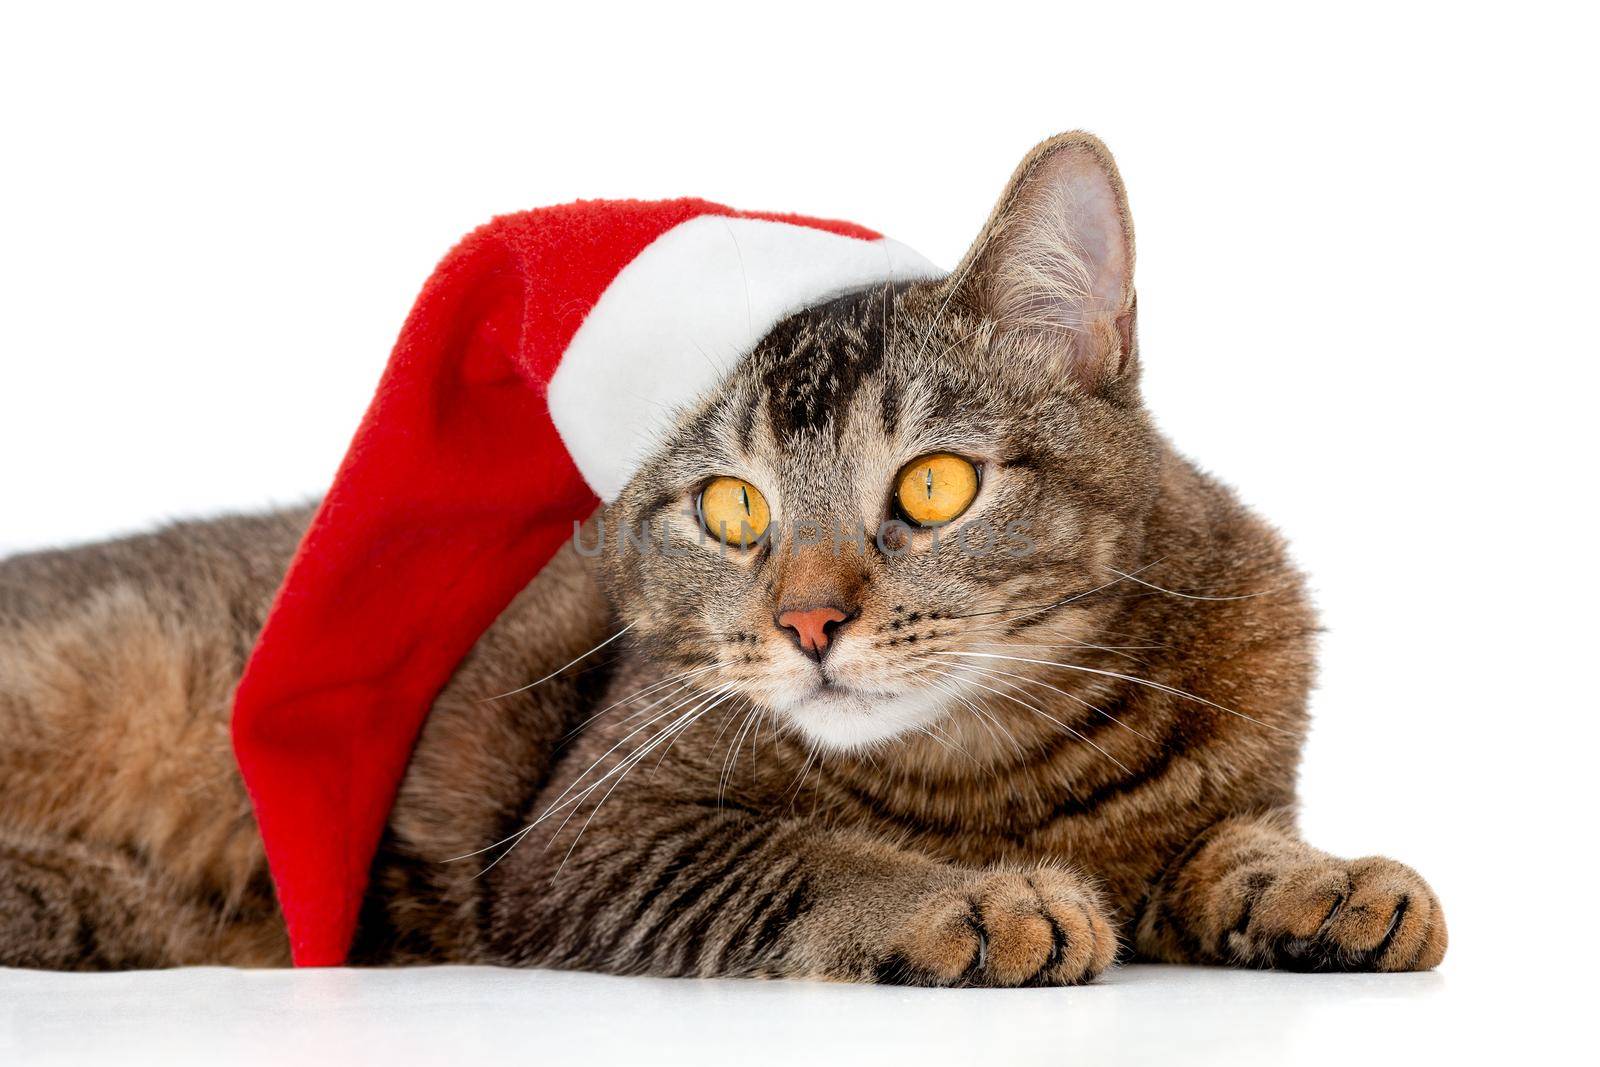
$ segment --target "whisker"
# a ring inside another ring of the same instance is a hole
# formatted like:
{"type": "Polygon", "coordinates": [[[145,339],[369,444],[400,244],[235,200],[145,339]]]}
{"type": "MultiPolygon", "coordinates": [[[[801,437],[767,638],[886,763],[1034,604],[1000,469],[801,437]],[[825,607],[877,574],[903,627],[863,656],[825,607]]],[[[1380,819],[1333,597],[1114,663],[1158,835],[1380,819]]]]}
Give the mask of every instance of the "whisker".
{"type": "MultiPolygon", "coordinates": [[[[572,801],[566,800],[592,771],[632,738],[705,694],[698,690],[636,727],[614,744],[574,778],[556,799],[520,833],[524,834],[560,809],[589,795],[630,759],[638,753],[638,749],[630,751],[617,765],[606,772],[591,785],[579,791],[572,801]]],[[[712,694],[717,695],[731,687],[733,683],[727,683],[722,687],[712,690],[712,694]]],[[[650,739],[654,740],[664,735],[670,726],[650,739]]]]}
{"type": "Polygon", "coordinates": [[[479,703],[492,702],[531,689],[557,676],[572,666],[615,641],[629,631],[636,623],[629,623],[619,631],[556,670],[528,684],[504,693],[480,699],[479,703]]]}
{"type": "Polygon", "coordinates": [[[1281,734],[1290,732],[1246,714],[1219,704],[1199,696],[1153,680],[1102,669],[1044,660],[989,653],[949,651],[934,651],[928,655],[962,656],[1010,660],[1047,666],[1051,666],[1114,678],[1150,687],[1168,694],[1192,700],[1239,717],[1281,734]]]}
{"type": "MultiPolygon", "coordinates": [[[[540,816],[531,823],[504,837],[480,848],[460,855],[447,858],[440,862],[450,863],[480,855],[507,843],[511,843],[510,847],[507,852],[512,848],[534,828],[543,820],[544,816],[540,816]]],[[[685,700],[681,701],[677,704],[656,716],[633,731],[627,736],[630,737],[670,714],[691,701],[695,698],[692,696],[685,700]]],[[[618,746],[613,746],[613,748],[601,756],[599,760],[592,764],[569,785],[562,795],[563,797],[580,783],[584,776],[602,761],[618,746]]],[[[485,870],[479,872],[479,876],[484,873],[491,868],[485,868],[485,870]]],[[[624,737],[623,741],[618,741],[619,746],[628,739],[624,737]]],[[[671,694],[674,696],[681,694],[681,690],[676,694],[671,694]]],[[[672,699],[670,696],[662,699],[672,699]]],[[[550,813],[547,809],[546,816],[550,813]]]]}
{"type": "MultiPolygon", "coordinates": [[[[634,768],[664,742],[686,730],[716,705],[717,697],[713,695],[652,736],[637,748],[629,751],[621,760],[592,783],[568,799],[559,798],[539,816],[515,835],[516,839],[506,851],[475,877],[481,876],[507,855],[536,827],[562,807],[572,809],[552,833],[546,848],[554,841],[580,808],[581,803],[615,776],[615,780],[592,811],[579,833],[580,838],[603,804],[634,768]]],[[[668,712],[693,701],[693,696],[668,712]]],[[[568,851],[568,856],[577,842],[576,838],[568,851]]]]}
{"type": "MultiPolygon", "coordinates": [[[[652,780],[659,771],[667,755],[675,744],[678,737],[674,737],[672,741],[667,744],[658,758],[651,772],[652,780]]],[[[706,713],[713,711],[722,704],[721,700],[705,709],[706,713]]],[[[736,691],[728,694],[729,697],[739,696],[736,691]]],[[[734,716],[730,713],[729,720],[734,716]]],[[[684,733],[688,732],[685,729],[684,733]]],[[[683,736],[680,733],[679,737],[683,736]]],[[[748,700],[749,698],[743,698],[748,700]]]]}
{"type": "MultiPolygon", "coordinates": [[[[1076,641],[1069,641],[1057,643],[1041,642],[1010,641],[1006,642],[968,642],[969,647],[984,648],[1077,648],[1103,651],[1135,663],[1149,666],[1148,661],[1127,653],[1123,649],[1146,648],[1150,646],[1108,646],[1076,641]]],[[[970,631],[980,633],[986,631],[980,630],[970,631]]]]}
{"type": "MultiPolygon", "coordinates": [[[[546,811],[533,821],[535,826],[565,805],[568,796],[590,773],[630,739],[672,713],[702,697],[712,700],[730,691],[736,683],[728,682],[708,692],[697,691],[667,710],[656,715],[627,734],[593,762],[570,783],[565,790],[552,801],[546,811]]],[[[578,795],[579,800],[617,770],[614,766],[578,795]]],[[[635,749],[622,759],[624,763],[640,750],[635,749]]],[[[704,701],[696,710],[705,706],[704,701]]],[[[663,735],[658,733],[652,740],[663,735]]],[[[670,726],[664,730],[672,730],[670,726]]]]}
{"type": "Polygon", "coordinates": [[[799,773],[790,787],[785,790],[785,797],[792,791],[793,795],[790,801],[791,810],[798,801],[800,794],[803,790],[804,783],[813,763],[817,759],[818,751],[817,747],[808,741],[808,753],[799,773]]]}
{"type": "MultiPolygon", "coordinates": [[[[1104,651],[1137,650],[1158,650],[1168,647],[1163,645],[1103,645],[1080,641],[1066,640],[1058,642],[1042,642],[1016,641],[972,642],[973,645],[995,647],[1015,647],[1019,646],[1052,648],[1069,647],[1087,648],[1104,651]]],[[[964,634],[989,632],[982,628],[962,632],[964,634]]]]}
{"type": "Polygon", "coordinates": [[[1025,675],[989,668],[981,668],[967,665],[967,669],[981,671],[987,674],[1014,679],[1049,689],[1104,717],[1124,729],[1153,744],[1161,744],[1156,739],[1128,725],[1111,713],[1080,697],[1042,680],[1031,678],[1025,675]]]}
{"type": "MultiPolygon", "coordinates": [[[[560,874],[587,830],[611,796],[635,768],[669,737],[660,758],[664,759],[666,751],[697,722],[731,696],[731,692],[722,697],[683,716],[622,762],[626,767],[597,803],[577,833],[551,877],[552,884],[560,874]]],[[[575,805],[572,811],[551,836],[552,843],[579,808],[575,805]]],[[[658,758],[657,769],[661,765],[658,758]]]]}
{"type": "MultiPolygon", "coordinates": [[[[982,766],[979,761],[935,723],[929,723],[913,728],[936,742],[958,753],[976,766],[982,766]]],[[[947,695],[958,701],[971,707],[962,694],[951,685],[932,679],[924,678],[925,682],[938,691],[947,695]]],[[[989,769],[991,776],[995,773],[989,769]]]]}
{"type": "MultiPolygon", "coordinates": [[[[1020,614],[1001,621],[1005,623],[1015,622],[1041,612],[1068,605],[1096,593],[1112,587],[1133,575],[1119,576],[1119,577],[1063,599],[1031,608],[1024,608],[1020,614]]],[[[1006,607],[986,611],[947,616],[951,619],[960,619],[999,614],[1004,612],[1017,610],[1015,604],[1006,607]]],[[[1162,561],[1165,557],[1158,558],[1136,569],[1132,574],[1135,575],[1149,569],[1162,561]]]]}
{"type": "Polygon", "coordinates": [[[718,786],[718,807],[722,805],[727,785],[732,779],[733,770],[737,763],[738,755],[746,733],[751,725],[759,720],[759,709],[754,701],[750,701],[743,720],[730,745],[729,755],[725,759],[718,786]]]}
{"type": "MultiPolygon", "coordinates": [[[[656,736],[638,750],[630,753],[628,758],[619,763],[619,768],[625,768],[601,797],[581,826],[550,879],[552,884],[560,874],[581,839],[605,803],[626,778],[629,772],[643,760],[664,737],[672,736],[676,727],[692,724],[696,716],[689,713],[656,736]]],[[[568,814],[550,835],[545,847],[546,852],[580,809],[580,805],[574,804],[568,814]]],[[[492,864],[479,874],[480,876],[493,868],[492,864]]],[[[496,864],[503,857],[496,858],[496,864]]]]}
{"type": "MultiPolygon", "coordinates": [[[[1000,733],[1004,734],[1018,753],[1023,754],[1026,750],[1021,743],[992,712],[987,712],[979,705],[970,700],[956,688],[952,687],[950,691],[953,696],[969,709],[998,744],[1000,740],[1000,733]]],[[[959,676],[942,671],[937,671],[944,677],[953,679],[960,683],[966,681],[959,676]]]]}
{"type": "MultiPolygon", "coordinates": [[[[1127,773],[1134,773],[1128,767],[1089,737],[1059,719],[1033,704],[979,682],[968,680],[972,683],[996,695],[1014,702],[1061,728],[1093,748],[1127,773]]],[[[1020,688],[1010,682],[1001,682],[1020,692],[1020,688]]]]}
{"type": "MultiPolygon", "coordinates": [[[[714,663],[708,666],[682,672],[652,684],[616,701],[585,719],[561,738],[561,742],[565,743],[597,719],[618,707],[651,692],[674,683],[680,683],[678,693],[688,684],[685,680],[719,668],[721,663],[714,663]]],[[[640,712],[636,712],[620,721],[625,723],[637,717],[640,712]]],[[[661,701],[656,701],[646,706],[642,711],[654,706],[661,701]]]]}
{"type": "Polygon", "coordinates": [[[1167,589],[1145,580],[1136,577],[1132,574],[1126,574],[1113,568],[1108,568],[1125,578],[1158,592],[1188,600],[1221,602],[1248,599],[1271,594],[1281,591],[1281,587],[1244,594],[1222,596],[1191,594],[1167,589]]]}

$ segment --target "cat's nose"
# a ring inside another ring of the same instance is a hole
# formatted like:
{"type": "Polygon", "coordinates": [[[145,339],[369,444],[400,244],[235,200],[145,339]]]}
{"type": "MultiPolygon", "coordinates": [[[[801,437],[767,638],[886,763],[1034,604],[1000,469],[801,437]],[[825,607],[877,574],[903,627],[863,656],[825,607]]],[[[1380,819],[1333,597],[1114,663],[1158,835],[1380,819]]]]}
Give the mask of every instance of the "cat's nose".
{"type": "Polygon", "coordinates": [[[835,606],[828,606],[784,610],[777,614],[775,621],[780,629],[787,630],[801,651],[816,661],[820,662],[830,646],[835,632],[853,617],[853,613],[848,613],[835,606]]]}

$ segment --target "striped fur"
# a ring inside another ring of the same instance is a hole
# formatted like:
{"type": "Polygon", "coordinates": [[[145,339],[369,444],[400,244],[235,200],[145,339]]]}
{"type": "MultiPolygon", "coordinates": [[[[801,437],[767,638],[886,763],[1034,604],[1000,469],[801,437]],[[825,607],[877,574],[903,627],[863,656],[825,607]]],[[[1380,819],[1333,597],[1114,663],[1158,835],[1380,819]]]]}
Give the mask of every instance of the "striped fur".
{"type": "MultiPolygon", "coordinates": [[[[1029,155],[967,260],[950,279],[856,293],[782,323],[716,394],[694,410],[584,538],[653,522],[674,551],[562,552],[486,634],[434,705],[380,850],[355,952],[360,963],[483,962],[667,975],[801,977],[924,984],[1053,985],[1091,980],[1118,956],[1299,969],[1417,969],[1437,965],[1447,943],[1442,911],[1424,881],[1393,860],[1337,860],[1297,840],[1294,783],[1312,675],[1315,620],[1279,537],[1158,435],[1140,402],[1131,285],[1131,243],[1117,257],[1082,232],[1131,234],[1115,171],[1097,141],[1068,134],[1029,155]],[[905,534],[892,554],[870,542],[722,551],[701,541],[688,504],[707,475],[732,473],[761,487],[779,520],[802,516],[852,531],[886,517],[890,477],[904,460],[938,448],[981,459],[984,482],[973,508],[935,544],[927,532],[905,534]],[[773,624],[777,603],[797,595],[850,599],[854,613],[827,662],[876,726],[819,720],[805,690],[816,670],[773,624]],[[1030,554],[960,552],[960,525],[1024,519],[1030,554]],[[628,633],[543,684],[527,686],[626,627],[628,633]]],[[[230,691],[309,512],[188,524],[104,545],[12,558],[0,574],[0,962],[59,968],[286,962],[261,850],[225,741],[230,691]]]]}

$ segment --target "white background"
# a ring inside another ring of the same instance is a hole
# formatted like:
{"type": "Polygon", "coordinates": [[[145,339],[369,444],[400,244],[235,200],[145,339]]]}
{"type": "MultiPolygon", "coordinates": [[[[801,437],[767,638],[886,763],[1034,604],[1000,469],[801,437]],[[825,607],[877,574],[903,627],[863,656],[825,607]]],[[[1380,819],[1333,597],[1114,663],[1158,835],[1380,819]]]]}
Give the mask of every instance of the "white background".
{"type": "MultiPolygon", "coordinates": [[[[1593,548],[1596,197],[1593,28],[1580,7],[1091,5],[971,5],[562,6],[398,5],[9,5],[0,21],[0,552],[96,538],[166,518],[299,500],[319,491],[337,463],[417,287],[454,239],[492,214],[582,197],[701,195],[743,207],[847,217],[882,230],[949,266],[965,248],[1017,160],[1036,140],[1066,127],[1096,131],[1118,155],[1136,212],[1142,344],[1150,404],[1171,437],[1282,526],[1313,579],[1328,630],[1303,783],[1307,835],[1333,852],[1398,855],[1430,876],[1451,917],[1452,952],[1430,989],[1478,1028],[1549,1030],[1568,977],[1592,950],[1593,782],[1597,776],[1593,548]]],[[[1405,1027],[1403,1006],[1359,1025],[1405,1027]]]]}

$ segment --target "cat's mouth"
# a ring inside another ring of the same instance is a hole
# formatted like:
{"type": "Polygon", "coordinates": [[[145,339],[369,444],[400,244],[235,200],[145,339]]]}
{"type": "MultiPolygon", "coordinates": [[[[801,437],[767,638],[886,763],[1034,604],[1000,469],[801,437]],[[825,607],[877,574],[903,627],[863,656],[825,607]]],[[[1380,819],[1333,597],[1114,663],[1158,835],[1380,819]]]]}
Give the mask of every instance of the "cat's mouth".
{"type": "Polygon", "coordinates": [[[939,693],[924,691],[878,691],[848,684],[820,675],[808,689],[784,702],[781,710],[802,732],[823,745],[844,750],[858,749],[885,741],[905,732],[922,728],[944,716],[947,704],[939,693]]]}
{"type": "Polygon", "coordinates": [[[905,695],[901,690],[894,691],[855,684],[830,676],[824,670],[819,672],[809,691],[803,693],[798,700],[893,700],[905,695]]]}

